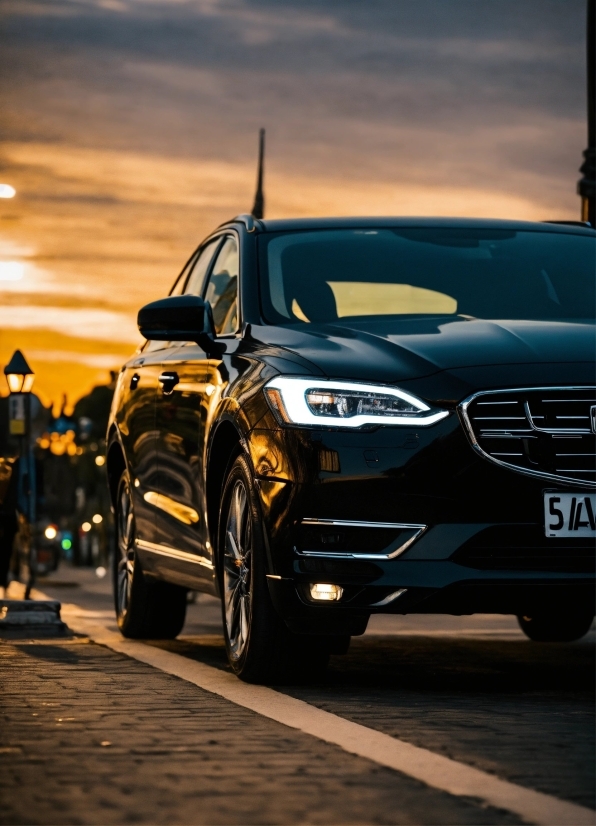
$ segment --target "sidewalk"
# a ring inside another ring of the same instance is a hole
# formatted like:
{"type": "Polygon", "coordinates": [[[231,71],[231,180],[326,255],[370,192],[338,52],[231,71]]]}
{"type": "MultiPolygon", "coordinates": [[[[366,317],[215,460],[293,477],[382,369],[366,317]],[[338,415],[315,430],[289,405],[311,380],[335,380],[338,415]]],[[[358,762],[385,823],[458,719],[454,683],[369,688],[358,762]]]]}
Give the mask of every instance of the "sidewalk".
{"type": "Polygon", "coordinates": [[[444,823],[471,824],[520,822],[511,814],[498,812],[429,788],[420,783],[269,720],[189,684],[78,637],[62,640],[0,642],[3,679],[3,716],[0,755],[0,824],[156,823],[207,824],[326,823],[444,823]]]}
{"type": "MultiPolygon", "coordinates": [[[[287,719],[235,699],[201,679],[195,680],[155,659],[156,647],[184,662],[214,667],[214,673],[227,672],[218,600],[201,594],[189,608],[184,633],[178,641],[136,645],[140,652],[126,651],[115,624],[110,583],[90,570],[64,567],[39,583],[40,592],[63,602],[62,618],[80,634],[56,639],[0,639],[3,720],[0,738],[0,824],[25,823],[420,823],[515,823],[517,816],[489,807],[502,799],[489,796],[484,784],[463,792],[421,776],[429,786],[410,777],[410,765],[394,764],[357,747],[358,756],[319,735],[319,730],[287,728],[287,719]],[[485,802],[452,794],[482,795],[485,802]]],[[[565,648],[529,645],[511,617],[386,617],[367,635],[354,641],[350,654],[333,659],[328,679],[316,685],[279,687],[278,691],[355,723],[478,768],[489,774],[553,796],[554,808],[560,800],[593,807],[593,630],[583,642],[565,648]]],[[[22,588],[13,582],[9,596],[20,599],[22,588]]],[[[551,822],[551,802],[539,822],[551,822]]]]}

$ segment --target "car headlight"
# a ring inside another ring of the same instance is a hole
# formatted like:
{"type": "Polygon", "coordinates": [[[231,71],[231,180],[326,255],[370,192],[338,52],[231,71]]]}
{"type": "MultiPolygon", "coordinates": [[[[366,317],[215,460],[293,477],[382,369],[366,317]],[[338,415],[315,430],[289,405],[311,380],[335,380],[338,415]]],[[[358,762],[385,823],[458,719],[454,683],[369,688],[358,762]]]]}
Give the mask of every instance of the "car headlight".
{"type": "Polygon", "coordinates": [[[387,386],[312,378],[278,376],[267,383],[264,389],[269,403],[277,417],[282,423],[328,427],[341,427],[354,428],[371,425],[430,426],[450,415],[448,411],[432,409],[425,402],[402,390],[387,386]]]}

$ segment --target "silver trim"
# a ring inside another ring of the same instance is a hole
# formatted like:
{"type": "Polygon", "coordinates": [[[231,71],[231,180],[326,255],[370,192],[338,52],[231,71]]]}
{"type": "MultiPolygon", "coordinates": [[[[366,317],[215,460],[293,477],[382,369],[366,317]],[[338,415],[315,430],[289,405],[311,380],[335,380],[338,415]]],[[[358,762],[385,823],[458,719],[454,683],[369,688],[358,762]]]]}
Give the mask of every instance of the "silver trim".
{"type": "MultiPolygon", "coordinates": [[[[483,450],[478,443],[467,412],[471,403],[481,396],[511,393],[518,393],[540,391],[577,391],[596,390],[596,386],[590,385],[588,386],[576,386],[524,387],[495,390],[480,391],[471,395],[459,404],[457,408],[469,439],[474,449],[484,458],[493,463],[527,476],[575,485],[579,484],[589,487],[596,487],[596,482],[550,474],[542,471],[536,471],[498,460],[483,450]]],[[[504,434],[499,438],[520,438],[512,432],[510,436],[504,434]]],[[[553,436],[555,439],[568,434],[568,430],[553,436]]],[[[491,434],[492,439],[498,434],[491,434]]]]}
{"type": "Polygon", "coordinates": [[[300,524],[309,525],[377,528],[386,529],[413,530],[417,532],[398,548],[389,554],[360,554],[325,551],[303,551],[297,552],[303,556],[366,559],[393,559],[404,553],[427,529],[426,525],[418,524],[375,522],[310,518],[304,517],[300,524]]]}
{"type": "Polygon", "coordinates": [[[394,592],[393,592],[383,599],[376,603],[372,603],[370,607],[381,607],[386,605],[392,602],[400,597],[407,592],[407,588],[401,588],[394,592]]]}
{"type": "Polygon", "coordinates": [[[168,546],[159,545],[142,539],[136,539],[135,543],[140,548],[145,551],[169,558],[176,559],[180,561],[189,562],[213,569],[213,564],[208,558],[175,549],[168,546]]]}
{"type": "MultiPolygon", "coordinates": [[[[535,423],[530,410],[529,404],[526,400],[524,403],[524,409],[526,414],[526,418],[530,425],[532,430],[549,435],[591,435],[591,429],[579,428],[550,428],[552,429],[538,427],[535,423]]],[[[589,417],[556,417],[559,418],[564,418],[575,419],[580,418],[584,419],[589,417]]],[[[543,417],[535,417],[538,418],[545,418],[543,417]]],[[[561,400],[564,402],[567,400],[561,400]]]]}

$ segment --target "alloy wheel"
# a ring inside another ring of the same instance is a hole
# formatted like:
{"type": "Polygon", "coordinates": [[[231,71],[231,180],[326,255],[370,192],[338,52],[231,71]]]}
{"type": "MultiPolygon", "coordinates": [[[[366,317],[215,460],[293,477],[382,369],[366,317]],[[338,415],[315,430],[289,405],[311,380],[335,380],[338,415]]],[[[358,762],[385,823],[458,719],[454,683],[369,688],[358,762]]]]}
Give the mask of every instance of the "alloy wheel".
{"type": "Polygon", "coordinates": [[[117,614],[120,621],[124,619],[129,607],[135,560],[134,541],[134,519],[130,491],[128,483],[125,479],[121,485],[118,506],[117,533],[117,554],[115,570],[115,590],[117,614]]]}
{"type": "Polygon", "coordinates": [[[248,640],[250,617],[250,599],[252,579],[252,523],[246,488],[242,481],[238,480],[232,489],[226,524],[223,575],[224,602],[226,627],[231,655],[235,660],[241,657],[248,640]]]}

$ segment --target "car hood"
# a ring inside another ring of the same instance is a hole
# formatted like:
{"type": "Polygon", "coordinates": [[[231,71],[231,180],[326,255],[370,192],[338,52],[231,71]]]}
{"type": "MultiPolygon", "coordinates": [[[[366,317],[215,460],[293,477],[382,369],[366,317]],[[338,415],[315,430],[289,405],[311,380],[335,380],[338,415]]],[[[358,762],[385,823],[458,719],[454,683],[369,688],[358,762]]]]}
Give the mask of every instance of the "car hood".
{"type": "Polygon", "coordinates": [[[309,364],[310,371],[331,377],[390,383],[421,378],[440,372],[475,367],[509,365],[554,365],[553,381],[563,381],[555,365],[594,361],[596,327],[590,322],[561,320],[551,321],[486,320],[444,317],[440,319],[381,320],[279,327],[253,327],[252,337],[268,348],[278,349],[279,356],[288,358],[290,351],[305,369],[309,364]]]}

